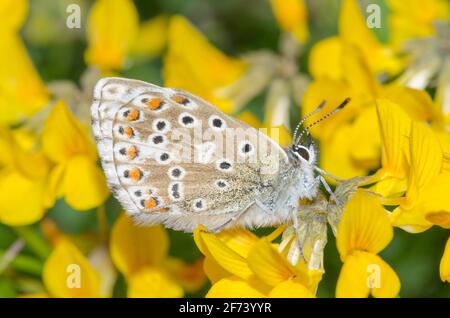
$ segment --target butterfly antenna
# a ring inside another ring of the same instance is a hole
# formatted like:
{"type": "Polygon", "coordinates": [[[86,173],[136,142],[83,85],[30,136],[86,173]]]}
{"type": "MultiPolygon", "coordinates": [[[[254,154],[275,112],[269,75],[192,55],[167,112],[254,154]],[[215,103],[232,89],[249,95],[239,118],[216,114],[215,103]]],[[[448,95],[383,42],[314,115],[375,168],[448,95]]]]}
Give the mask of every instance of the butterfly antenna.
{"type": "Polygon", "coordinates": [[[298,144],[302,137],[305,133],[309,133],[309,129],[315,125],[326,119],[336,113],[343,109],[350,101],[351,100],[350,98],[346,98],[340,105],[333,110],[327,113],[320,118],[313,122],[303,129],[301,133],[295,141],[295,144],[298,144]]]}
{"type": "Polygon", "coordinates": [[[323,100],[313,111],[308,114],[303,118],[300,121],[297,125],[294,131],[293,138],[293,140],[296,140],[297,134],[300,127],[305,121],[313,115],[317,113],[322,109],[326,102],[326,100],[323,100]]]}

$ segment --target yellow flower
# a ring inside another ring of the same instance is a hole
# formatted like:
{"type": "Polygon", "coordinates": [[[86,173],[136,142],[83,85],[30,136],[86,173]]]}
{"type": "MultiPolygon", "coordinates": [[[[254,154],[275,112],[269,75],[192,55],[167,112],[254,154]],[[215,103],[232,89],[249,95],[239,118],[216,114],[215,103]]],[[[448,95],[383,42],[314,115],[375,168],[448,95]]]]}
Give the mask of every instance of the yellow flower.
{"type": "Polygon", "coordinates": [[[132,0],[97,0],[93,5],[89,13],[88,20],[87,33],[88,47],[85,53],[85,57],[87,64],[95,66],[106,72],[123,68],[127,56],[138,34],[139,26],[139,17],[132,0]]]}
{"type": "Polygon", "coordinates": [[[2,4],[0,11],[0,15],[2,27],[6,28],[8,32],[9,31],[18,31],[22,25],[26,17],[28,9],[28,0],[5,0],[2,4]]]}
{"type": "Polygon", "coordinates": [[[219,90],[232,84],[243,75],[246,68],[245,63],[241,60],[228,57],[211,45],[203,35],[183,17],[179,16],[175,16],[170,19],[168,41],[168,51],[165,57],[163,70],[165,86],[185,89],[190,92],[204,98],[216,106],[221,110],[228,113],[232,113],[238,111],[238,106],[234,104],[232,100],[220,96],[219,90]]]}
{"type": "Polygon", "coordinates": [[[19,142],[20,136],[20,132],[16,131],[12,132],[5,128],[0,127],[0,194],[0,222],[14,226],[30,224],[35,222],[42,218],[48,205],[46,192],[49,164],[41,150],[35,150],[27,148],[19,142]]]}
{"type": "Polygon", "coordinates": [[[119,271],[123,273],[129,284],[128,289],[128,297],[182,297],[184,293],[182,288],[178,282],[173,279],[165,268],[165,261],[167,256],[169,245],[168,235],[162,226],[144,227],[139,227],[133,224],[131,220],[123,213],[116,221],[112,230],[110,242],[110,251],[112,259],[119,271]]]}
{"type": "Polygon", "coordinates": [[[45,122],[42,134],[42,139],[43,149],[46,155],[55,165],[52,170],[50,176],[50,194],[57,198],[64,196],[67,203],[77,210],[86,210],[91,209],[100,205],[106,200],[109,195],[105,178],[100,168],[96,163],[97,157],[95,146],[88,134],[86,128],[81,126],[63,101],[59,101],[54,106],[45,122]]]}
{"type": "Polygon", "coordinates": [[[309,36],[308,25],[308,13],[306,5],[304,0],[271,0],[271,4],[273,12],[276,18],[281,29],[286,32],[292,33],[297,41],[303,43],[307,41],[309,36]]]}
{"type": "Polygon", "coordinates": [[[378,41],[372,31],[368,29],[365,19],[362,14],[356,0],[343,0],[341,3],[341,8],[339,20],[339,36],[328,38],[321,41],[316,44],[311,51],[309,66],[310,71],[313,75],[316,78],[325,76],[334,79],[342,78],[346,75],[345,70],[340,63],[345,52],[342,47],[348,45],[353,45],[361,50],[363,57],[371,71],[375,73],[384,72],[391,74],[395,74],[399,72],[404,65],[393,53],[390,49],[378,41]]]}
{"type": "Polygon", "coordinates": [[[199,259],[191,264],[185,262],[180,259],[170,257],[165,260],[165,265],[172,277],[176,279],[187,293],[193,293],[198,291],[205,285],[207,281],[207,277],[203,269],[203,259],[199,259]]]}
{"type": "Polygon", "coordinates": [[[140,27],[136,38],[131,49],[131,53],[138,56],[147,57],[152,57],[159,56],[164,49],[167,43],[167,31],[169,19],[164,15],[160,15],[156,17],[146,21],[142,23],[140,27]]]}
{"type": "Polygon", "coordinates": [[[422,232],[435,224],[445,228],[450,228],[450,202],[445,194],[445,189],[450,185],[450,173],[445,170],[445,154],[442,150],[439,139],[432,129],[419,122],[415,122],[396,104],[380,98],[377,102],[377,111],[379,119],[380,131],[382,142],[382,167],[371,177],[367,183],[376,183],[372,188],[372,190],[383,195],[385,204],[398,206],[391,215],[392,224],[411,232],[422,232]]]}
{"type": "Polygon", "coordinates": [[[341,63],[345,71],[342,79],[333,79],[322,76],[313,81],[304,95],[302,109],[303,117],[316,108],[322,100],[328,101],[323,110],[312,118],[306,121],[306,125],[333,109],[347,97],[351,97],[351,102],[324,125],[317,125],[310,129],[312,135],[321,141],[320,147],[322,168],[332,174],[345,179],[364,174],[378,166],[380,155],[380,139],[375,100],[380,97],[399,104],[413,119],[422,120],[429,120],[433,118],[434,113],[431,99],[426,92],[399,86],[395,84],[381,85],[376,81],[367,64],[362,57],[360,50],[350,45],[346,45],[341,48],[343,51],[341,63]]]}
{"type": "Polygon", "coordinates": [[[23,43],[18,33],[20,27],[25,19],[28,8],[28,2],[23,0],[15,1],[8,0],[0,7],[0,106],[0,123],[15,123],[26,118],[39,110],[46,105],[49,99],[48,93],[37,72],[36,71],[23,43]]]}
{"type": "Polygon", "coordinates": [[[442,257],[440,264],[440,276],[442,281],[446,281],[450,283],[450,238],[449,238],[446,244],[443,256],[442,257]]]}
{"type": "Polygon", "coordinates": [[[394,225],[406,227],[411,231],[416,232],[420,232],[426,230],[434,224],[446,228],[450,228],[450,199],[447,192],[450,187],[450,172],[442,172],[443,153],[438,139],[431,129],[422,123],[412,122],[409,142],[410,160],[410,169],[408,177],[408,184],[405,196],[400,202],[400,206],[394,210],[391,217],[394,225]]]}
{"type": "Polygon", "coordinates": [[[406,2],[399,0],[388,0],[387,3],[390,9],[389,19],[390,41],[394,46],[395,48],[400,49],[402,45],[407,40],[429,36],[434,33],[433,22],[437,20],[446,20],[450,14],[448,1],[444,0],[432,0],[424,2],[419,0],[411,0],[406,2]]]}
{"type": "Polygon", "coordinates": [[[406,189],[406,180],[409,169],[409,140],[411,120],[407,114],[396,104],[384,99],[377,99],[377,110],[381,141],[381,168],[372,176],[371,180],[377,182],[372,190],[385,196],[401,196],[406,189]]]}
{"type": "Polygon", "coordinates": [[[100,278],[98,274],[82,253],[78,249],[77,247],[68,241],[61,239],[58,243],[46,261],[43,271],[43,280],[49,294],[53,297],[75,298],[76,297],[100,297],[100,278]]]}
{"type": "Polygon", "coordinates": [[[336,288],[336,297],[366,297],[370,294],[375,297],[396,297],[400,289],[400,282],[396,274],[389,265],[382,260],[377,254],[387,246],[393,237],[393,230],[390,224],[388,215],[376,197],[359,189],[345,206],[341,221],[338,227],[337,240],[337,247],[343,264],[336,288]]]}
{"type": "Polygon", "coordinates": [[[206,296],[211,298],[222,297],[240,297],[244,298],[253,297],[313,297],[322,273],[308,270],[303,262],[295,266],[290,264],[283,254],[279,253],[270,242],[281,232],[277,230],[268,237],[259,238],[249,231],[242,229],[223,231],[215,235],[207,232],[201,227],[194,232],[196,244],[205,256],[205,271],[213,285],[206,296]]]}

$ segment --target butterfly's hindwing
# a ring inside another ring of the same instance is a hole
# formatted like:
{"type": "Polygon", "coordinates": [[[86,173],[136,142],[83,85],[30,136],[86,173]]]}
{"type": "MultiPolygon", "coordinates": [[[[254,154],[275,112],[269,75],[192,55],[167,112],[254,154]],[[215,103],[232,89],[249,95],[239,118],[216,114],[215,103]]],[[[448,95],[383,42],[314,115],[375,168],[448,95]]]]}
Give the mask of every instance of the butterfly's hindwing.
{"type": "Polygon", "coordinates": [[[267,137],[249,126],[223,113],[199,98],[183,91],[163,88],[143,82],[116,78],[108,78],[100,81],[96,86],[92,108],[93,128],[98,144],[101,159],[110,187],[127,212],[134,216],[137,220],[146,223],[162,223],[172,228],[191,231],[200,224],[212,227],[219,225],[253,204],[269,184],[277,181],[280,173],[264,174],[260,171],[273,164],[284,165],[287,161],[285,152],[267,137]],[[258,158],[261,143],[272,148],[269,154],[264,154],[265,161],[258,158]],[[238,134],[229,138],[226,133],[238,130],[238,134]]]}

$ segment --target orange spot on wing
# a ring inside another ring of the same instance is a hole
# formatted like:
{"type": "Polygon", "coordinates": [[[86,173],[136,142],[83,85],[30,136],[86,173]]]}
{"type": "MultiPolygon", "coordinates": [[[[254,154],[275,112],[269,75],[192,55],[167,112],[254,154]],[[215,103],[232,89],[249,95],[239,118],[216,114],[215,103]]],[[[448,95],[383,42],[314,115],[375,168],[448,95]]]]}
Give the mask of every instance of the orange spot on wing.
{"type": "Polygon", "coordinates": [[[132,128],[130,127],[126,127],[124,128],[124,132],[128,137],[129,138],[130,138],[134,136],[134,132],[132,128]]]}
{"type": "Polygon", "coordinates": [[[141,170],[138,168],[134,168],[130,170],[128,175],[132,180],[136,182],[140,180],[141,179],[143,174],[141,170]]]}
{"type": "Polygon", "coordinates": [[[174,95],[170,98],[177,103],[185,105],[190,101],[185,97],[181,95],[174,95]]]}
{"type": "Polygon", "coordinates": [[[136,158],[138,152],[136,147],[134,146],[130,146],[127,151],[127,156],[129,160],[134,160],[132,159],[136,158]]]}
{"type": "Polygon", "coordinates": [[[154,98],[152,99],[151,99],[146,103],[151,110],[156,110],[160,108],[163,104],[163,102],[161,98],[154,98]]]}
{"type": "Polygon", "coordinates": [[[131,110],[127,116],[127,120],[130,121],[134,121],[138,119],[140,114],[138,110],[134,109],[135,110],[131,110]]]}
{"type": "Polygon", "coordinates": [[[157,201],[153,198],[151,198],[145,201],[145,208],[151,209],[156,207],[157,205],[157,201]]]}

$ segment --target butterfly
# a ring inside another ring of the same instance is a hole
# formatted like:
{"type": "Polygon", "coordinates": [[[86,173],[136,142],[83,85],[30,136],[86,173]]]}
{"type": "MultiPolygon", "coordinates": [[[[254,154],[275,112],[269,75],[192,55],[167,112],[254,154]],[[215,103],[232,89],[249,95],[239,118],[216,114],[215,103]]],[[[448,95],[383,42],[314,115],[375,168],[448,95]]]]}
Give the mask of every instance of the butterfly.
{"type": "MultiPolygon", "coordinates": [[[[103,78],[96,83],[91,110],[93,131],[96,141],[102,166],[109,186],[113,194],[136,223],[145,225],[162,224],[169,228],[191,232],[201,224],[213,232],[236,226],[251,228],[269,226],[291,222],[298,228],[297,211],[299,207],[299,199],[313,199],[318,195],[320,182],[333,195],[323,176],[327,173],[316,166],[317,150],[310,137],[305,142],[303,137],[309,135],[307,126],[299,135],[298,130],[305,120],[322,109],[324,102],[300,122],[295,131],[293,144],[285,149],[262,132],[220,111],[205,100],[182,90],[161,87],[141,81],[121,78],[103,78]]],[[[349,102],[348,98],[333,111],[320,118],[317,123],[340,110],[349,102]]]]}

